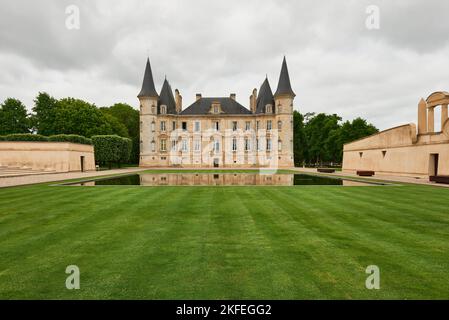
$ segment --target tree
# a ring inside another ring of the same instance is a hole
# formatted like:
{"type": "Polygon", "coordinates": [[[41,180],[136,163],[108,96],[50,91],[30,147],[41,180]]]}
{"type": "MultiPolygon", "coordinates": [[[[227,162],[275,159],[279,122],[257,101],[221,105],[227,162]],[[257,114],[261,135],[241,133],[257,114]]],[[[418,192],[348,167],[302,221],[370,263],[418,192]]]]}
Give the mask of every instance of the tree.
{"type": "Polygon", "coordinates": [[[322,113],[311,117],[305,126],[305,134],[307,141],[308,150],[307,151],[307,162],[315,164],[322,164],[323,160],[325,162],[332,161],[332,155],[326,147],[329,143],[328,138],[331,132],[339,128],[339,122],[342,118],[335,114],[329,115],[322,113]]]}
{"type": "Polygon", "coordinates": [[[0,135],[12,134],[17,133],[30,133],[30,124],[29,120],[27,116],[27,111],[25,106],[19,100],[11,98],[7,98],[0,106],[0,135]]]}
{"type": "Polygon", "coordinates": [[[58,101],[55,114],[54,125],[54,129],[57,134],[75,134],[90,137],[94,135],[100,135],[115,134],[113,126],[99,109],[94,105],[79,99],[69,98],[65,98],[58,101]]]}
{"type": "Polygon", "coordinates": [[[37,133],[45,135],[52,135],[60,133],[55,131],[55,120],[57,104],[58,101],[47,93],[43,92],[39,92],[37,96],[34,101],[34,105],[33,109],[32,109],[34,113],[31,117],[32,125],[37,133]]]}
{"type": "Polygon", "coordinates": [[[358,117],[351,122],[347,121],[342,125],[341,130],[341,139],[342,145],[362,138],[373,134],[378,132],[378,129],[373,125],[369,123],[364,119],[358,117]]]}
{"type": "Polygon", "coordinates": [[[302,114],[297,111],[293,111],[293,142],[294,158],[294,162],[295,166],[299,166],[303,164],[305,160],[307,149],[307,143],[305,135],[304,126],[304,118],[302,114]]]}

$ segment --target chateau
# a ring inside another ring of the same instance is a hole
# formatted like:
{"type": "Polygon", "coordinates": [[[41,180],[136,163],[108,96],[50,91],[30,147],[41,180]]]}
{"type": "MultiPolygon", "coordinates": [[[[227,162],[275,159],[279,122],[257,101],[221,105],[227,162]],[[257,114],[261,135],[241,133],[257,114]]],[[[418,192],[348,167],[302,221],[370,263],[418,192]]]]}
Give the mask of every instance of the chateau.
{"type": "Polygon", "coordinates": [[[236,95],[231,93],[229,97],[204,97],[200,94],[196,94],[196,100],[183,110],[182,97],[177,88],[174,93],[166,78],[159,93],[156,91],[149,59],[147,60],[142,87],[138,96],[140,103],[140,166],[157,167],[265,167],[272,168],[293,166],[293,101],[296,94],[292,91],[286,60],[284,56],[276,92],[273,94],[267,76],[259,90],[254,89],[249,98],[249,109],[237,102],[236,95]]]}

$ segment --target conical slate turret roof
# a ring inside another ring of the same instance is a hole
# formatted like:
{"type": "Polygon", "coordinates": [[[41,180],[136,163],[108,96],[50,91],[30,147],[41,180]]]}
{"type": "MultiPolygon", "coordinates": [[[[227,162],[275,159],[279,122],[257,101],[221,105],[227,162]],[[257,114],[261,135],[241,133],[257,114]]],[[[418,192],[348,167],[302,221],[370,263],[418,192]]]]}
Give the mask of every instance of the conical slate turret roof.
{"type": "Polygon", "coordinates": [[[273,111],[272,111],[274,114],[274,108],[275,106],[273,94],[267,77],[264,81],[260,88],[258,96],[256,102],[256,113],[265,113],[265,108],[267,104],[271,104],[273,107],[273,111]]]}
{"type": "Polygon", "coordinates": [[[291,87],[289,75],[285,56],[284,57],[280,75],[277,89],[275,95],[275,96],[280,95],[290,95],[294,97],[295,97],[295,93],[293,91],[291,87]]]}
{"type": "Polygon", "coordinates": [[[147,61],[143,80],[142,88],[140,92],[137,97],[139,98],[142,97],[158,97],[154,84],[152,72],[150,62],[148,57],[147,61]]]}
{"type": "Polygon", "coordinates": [[[162,105],[166,105],[167,107],[166,113],[169,114],[176,114],[176,105],[174,96],[170,85],[166,78],[165,80],[160,93],[160,94],[158,102],[158,113],[160,113],[160,106],[162,105]]]}

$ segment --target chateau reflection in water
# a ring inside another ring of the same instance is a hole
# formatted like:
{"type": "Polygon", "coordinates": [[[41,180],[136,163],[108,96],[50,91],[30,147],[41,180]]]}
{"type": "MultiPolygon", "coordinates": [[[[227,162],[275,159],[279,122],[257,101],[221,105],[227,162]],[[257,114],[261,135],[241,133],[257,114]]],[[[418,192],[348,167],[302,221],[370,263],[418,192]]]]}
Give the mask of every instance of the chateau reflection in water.
{"type": "Polygon", "coordinates": [[[74,184],[84,186],[119,185],[161,186],[240,186],[263,185],[267,186],[271,185],[276,186],[313,185],[330,185],[353,186],[362,186],[371,184],[361,182],[328,177],[302,174],[271,174],[249,173],[153,173],[149,174],[137,174],[85,182],[74,184]]]}

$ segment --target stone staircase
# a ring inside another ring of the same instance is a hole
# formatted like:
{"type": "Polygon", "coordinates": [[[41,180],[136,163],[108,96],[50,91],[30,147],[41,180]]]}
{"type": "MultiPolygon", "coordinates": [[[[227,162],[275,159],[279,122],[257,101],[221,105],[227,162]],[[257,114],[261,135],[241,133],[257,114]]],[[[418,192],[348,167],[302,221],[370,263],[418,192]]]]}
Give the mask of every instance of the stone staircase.
{"type": "Polygon", "coordinates": [[[31,168],[23,167],[12,167],[0,166],[0,178],[5,177],[25,176],[29,175],[33,175],[51,173],[56,173],[56,171],[52,170],[46,171],[48,170],[32,170],[31,168]]]}

